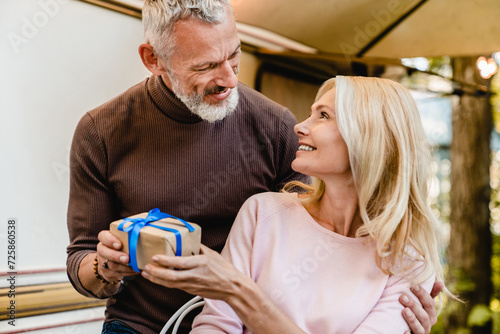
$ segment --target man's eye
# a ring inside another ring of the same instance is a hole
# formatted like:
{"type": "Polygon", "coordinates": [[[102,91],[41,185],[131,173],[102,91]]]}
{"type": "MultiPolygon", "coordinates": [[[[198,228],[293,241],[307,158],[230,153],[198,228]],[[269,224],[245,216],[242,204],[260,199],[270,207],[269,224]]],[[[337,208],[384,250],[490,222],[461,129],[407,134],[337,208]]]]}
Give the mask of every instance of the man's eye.
{"type": "Polygon", "coordinates": [[[240,51],[240,49],[239,49],[233,53],[228,59],[230,60],[236,58],[238,55],[239,57],[240,51]]]}
{"type": "Polygon", "coordinates": [[[209,65],[204,66],[206,67],[198,68],[197,71],[200,72],[208,71],[212,69],[213,69],[218,65],[216,64],[211,64],[209,65]]]}

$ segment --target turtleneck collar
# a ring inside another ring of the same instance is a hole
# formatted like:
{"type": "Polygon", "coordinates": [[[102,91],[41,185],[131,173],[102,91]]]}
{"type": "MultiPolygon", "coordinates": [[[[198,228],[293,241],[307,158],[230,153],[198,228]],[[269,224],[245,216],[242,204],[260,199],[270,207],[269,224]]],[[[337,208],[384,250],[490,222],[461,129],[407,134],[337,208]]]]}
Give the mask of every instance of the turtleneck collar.
{"type": "Polygon", "coordinates": [[[154,102],[163,113],[170,118],[178,122],[185,123],[195,123],[203,121],[200,117],[192,113],[175,95],[165,84],[160,76],[152,75],[148,81],[147,86],[148,91],[154,102]]]}

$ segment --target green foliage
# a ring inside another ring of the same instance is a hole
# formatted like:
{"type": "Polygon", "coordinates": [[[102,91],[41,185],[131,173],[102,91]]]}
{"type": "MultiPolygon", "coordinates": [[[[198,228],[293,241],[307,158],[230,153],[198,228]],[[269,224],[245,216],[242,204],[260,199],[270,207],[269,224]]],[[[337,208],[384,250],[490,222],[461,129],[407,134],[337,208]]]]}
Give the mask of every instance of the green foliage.
{"type": "MultiPolygon", "coordinates": [[[[493,293],[493,299],[500,300],[500,235],[493,234],[493,248],[491,264],[492,271],[493,293]]],[[[500,312],[500,306],[498,310],[500,312]]]]}
{"type": "MultiPolygon", "coordinates": [[[[493,315],[493,333],[500,333],[500,310],[496,310],[496,311],[492,308],[494,310],[493,315]]],[[[499,301],[497,300],[496,300],[497,302],[499,301]]]]}
{"type": "MultiPolygon", "coordinates": [[[[493,312],[493,333],[500,333],[500,235],[493,234],[493,238],[492,242],[493,246],[491,265],[492,269],[492,274],[493,292],[492,301],[490,307],[493,312]]],[[[498,188],[496,193],[498,197],[498,188]]]]}
{"type": "Polygon", "coordinates": [[[455,283],[453,287],[453,290],[459,295],[464,293],[471,292],[475,291],[476,287],[475,283],[473,282],[468,274],[462,270],[455,269],[452,273],[451,277],[453,277],[455,281],[455,283]]]}
{"type": "Polygon", "coordinates": [[[428,58],[429,64],[429,71],[440,75],[447,78],[451,78],[452,76],[452,71],[451,58],[447,56],[442,56],[444,57],[438,57],[428,58]]]}
{"type": "Polygon", "coordinates": [[[500,133],[500,79],[500,75],[497,74],[492,77],[490,91],[494,94],[492,94],[490,99],[492,110],[493,118],[495,129],[496,131],[500,133]]]}
{"type": "Polygon", "coordinates": [[[437,322],[432,328],[430,334],[441,334],[447,332],[445,331],[445,327],[444,325],[442,316],[440,316],[437,321],[437,322]]]}
{"type": "Polygon", "coordinates": [[[471,311],[468,316],[467,323],[469,327],[475,326],[479,326],[479,327],[483,326],[490,321],[491,321],[492,317],[492,312],[489,307],[488,305],[475,305],[471,311]]]}
{"type": "Polygon", "coordinates": [[[457,330],[456,334],[471,334],[471,330],[466,328],[461,328],[457,330]]]}

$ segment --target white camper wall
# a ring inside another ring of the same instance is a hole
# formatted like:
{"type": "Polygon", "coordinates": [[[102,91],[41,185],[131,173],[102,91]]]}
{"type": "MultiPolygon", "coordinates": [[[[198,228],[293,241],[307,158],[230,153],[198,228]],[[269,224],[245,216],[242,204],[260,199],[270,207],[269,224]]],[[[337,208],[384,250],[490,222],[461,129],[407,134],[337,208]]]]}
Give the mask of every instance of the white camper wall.
{"type": "Polygon", "coordinates": [[[11,271],[7,267],[7,233],[8,219],[17,219],[16,271],[37,269],[64,268],[66,259],[66,247],[69,241],[66,225],[69,179],[68,157],[71,141],[75,126],[84,113],[108,100],[149,75],[138,56],[137,47],[142,41],[142,25],[139,19],[131,17],[76,0],[25,0],[21,1],[0,1],[0,113],[0,245],[0,272],[11,271]]]}
{"type": "MultiPolygon", "coordinates": [[[[69,150],[74,129],[81,116],[87,111],[105,102],[150,75],[143,65],[138,55],[137,48],[142,41],[142,25],[139,19],[76,0],[37,0],[5,1],[1,0],[0,6],[0,194],[0,274],[11,270],[7,267],[7,231],[9,219],[16,219],[16,271],[27,271],[40,269],[65,268],[66,248],[69,242],[66,225],[66,216],[69,182],[69,150]]],[[[258,60],[250,54],[243,54],[239,79],[249,86],[253,86],[258,60]]]]}

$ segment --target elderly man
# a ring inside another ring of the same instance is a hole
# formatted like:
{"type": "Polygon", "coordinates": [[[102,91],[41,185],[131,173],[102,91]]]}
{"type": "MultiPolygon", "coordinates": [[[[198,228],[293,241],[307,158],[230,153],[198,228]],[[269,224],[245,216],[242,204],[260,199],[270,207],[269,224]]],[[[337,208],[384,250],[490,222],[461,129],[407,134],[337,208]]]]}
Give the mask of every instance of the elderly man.
{"type": "MultiPolygon", "coordinates": [[[[305,178],[290,168],[298,145],[293,130],[296,120],[288,110],[238,82],[237,77],[241,49],[231,8],[228,0],[181,0],[175,1],[145,0],[143,13],[145,44],[140,45],[139,52],[144,65],[151,71],[152,76],[108,102],[84,115],[75,131],[71,152],[71,171],[68,222],[70,241],[67,264],[70,281],[80,293],[89,297],[108,298],[103,333],[157,333],[173,313],[192,296],[187,293],[155,284],[140,276],[128,266],[129,257],[121,251],[122,244],[107,231],[112,221],[157,207],[162,211],[202,225],[202,243],[217,251],[221,250],[238,209],[249,196],[263,191],[278,191],[287,181],[305,178]]],[[[410,301],[404,305],[414,310],[407,319],[413,331],[428,332],[435,319],[434,303],[431,297],[420,293],[419,297],[427,308],[410,301]]]]}

